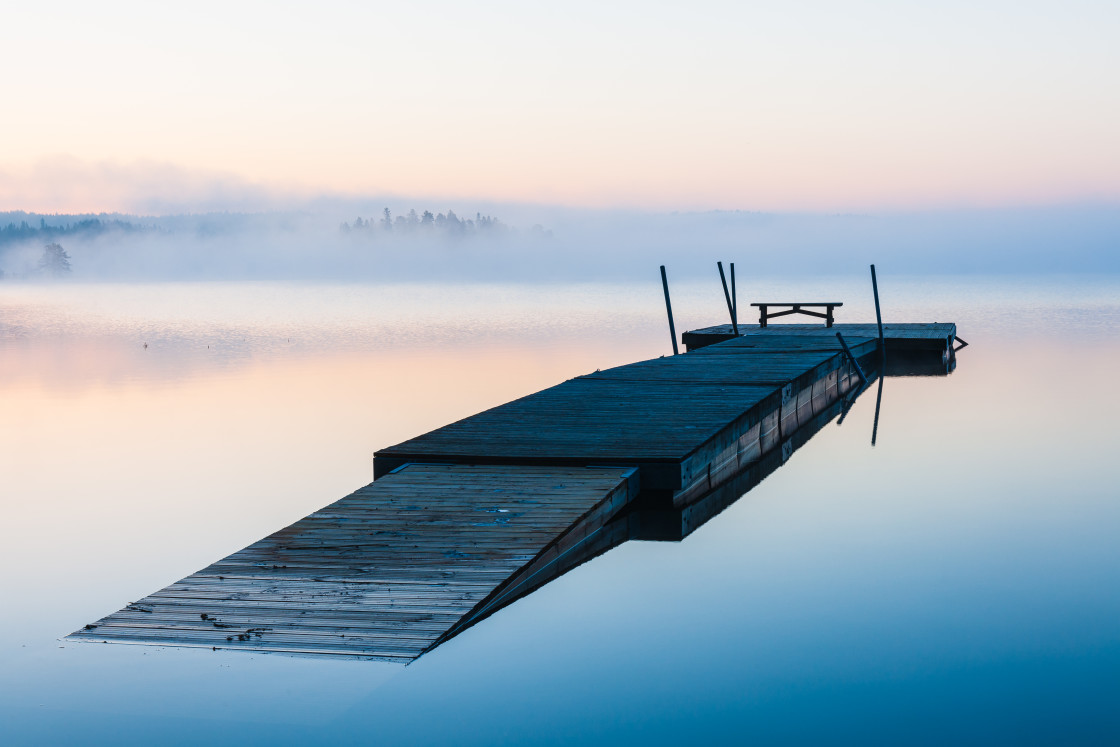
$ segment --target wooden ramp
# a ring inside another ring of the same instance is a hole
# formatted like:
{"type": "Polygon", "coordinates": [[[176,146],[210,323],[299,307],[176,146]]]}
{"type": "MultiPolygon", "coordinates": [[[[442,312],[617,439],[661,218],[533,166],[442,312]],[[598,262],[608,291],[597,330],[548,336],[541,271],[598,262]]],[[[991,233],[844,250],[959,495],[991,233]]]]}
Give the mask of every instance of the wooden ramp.
{"type": "Polygon", "coordinates": [[[145,644],[246,649],[293,654],[328,655],[411,661],[503,589],[522,568],[544,561],[603,525],[638,493],[634,470],[610,468],[558,468],[410,465],[206,568],[72,634],[71,638],[145,644]]]}

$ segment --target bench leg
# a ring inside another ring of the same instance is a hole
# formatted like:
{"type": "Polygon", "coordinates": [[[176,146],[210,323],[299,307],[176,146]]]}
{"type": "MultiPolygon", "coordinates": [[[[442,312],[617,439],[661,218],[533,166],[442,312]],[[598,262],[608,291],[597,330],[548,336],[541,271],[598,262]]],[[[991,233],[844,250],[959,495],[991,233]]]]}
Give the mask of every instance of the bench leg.
{"type": "Polygon", "coordinates": [[[767,306],[760,306],[760,327],[763,328],[767,327],[767,306]]]}
{"type": "Polygon", "coordinates": [[[826,327],[831,328],[833,325],[834,318],[833,317],[833,306],[827,306],[826,311],[826,327]]]}

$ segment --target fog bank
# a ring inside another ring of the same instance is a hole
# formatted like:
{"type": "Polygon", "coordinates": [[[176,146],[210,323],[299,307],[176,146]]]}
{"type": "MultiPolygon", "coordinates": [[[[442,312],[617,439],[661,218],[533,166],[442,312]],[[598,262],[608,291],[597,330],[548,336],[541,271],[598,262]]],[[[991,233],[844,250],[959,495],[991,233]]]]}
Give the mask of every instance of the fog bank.
{"type": "Polygon", "coordinates": [[[717,259],[736,262],[741,271],[772,275],[859,273],[872,261],[904,274],[1120,272],[1120,209],[1108,205],[851,214],[712,212],[663,213],[484,203],[447,206],[323,199],[292,209],[247,213],[83,216],[0,213],[0,227],[27,225],[0,243],[0,267],[7,281],[42,279],[40,265],[45,244],[58,241],[70,256],[71,278],[85,280],[161,280],[246,279],[401,281],[624,281],[642,277],[666,263],[674,277],[706,276],[717,259]],[[98,230],[75,230],[78,220],[99,224],[98,230]],[[411,225],[404,217],[415,210],[411,225]]]}

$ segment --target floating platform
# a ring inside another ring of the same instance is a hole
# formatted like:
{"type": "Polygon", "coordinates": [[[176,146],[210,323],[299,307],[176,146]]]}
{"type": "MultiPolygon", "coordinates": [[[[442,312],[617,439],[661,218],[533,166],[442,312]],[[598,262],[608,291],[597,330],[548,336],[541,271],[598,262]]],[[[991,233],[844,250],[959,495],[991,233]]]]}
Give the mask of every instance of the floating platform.
{"type": "MultiPolygon", "coordinates": [[[[846,409],[861,391],[856,362],[873,378],[879,358],[875,325],[775,325],[726,337],[719,326],[684,334],[692,352],[589,373],[375,453],[373,483],[274,534],[72,634],[72,639],[410,661],[559,575],[629,539],[681,540],[779,467],[818,430],[846,409]],[[842,332],[854,358],[844,355],[835,332],[842,332]]],[[[894,345],[945,346],[951,356],[956,325],[888,325],[894,345]]]]}
{"type": "MultiPolygon", "coordinates": [[[[861,337],[878,338],[878,328],[876,324],[836,324],[828,329],[819,324],[785,324],[760,327],[756,324],[738,324],[738,336],[734,333],[732,325],[725,324],[685,332],[681,338],[688,352],[736,338],[740,336],[760,340],[780,340],[779,345],[787,345],[789,338],[803,336],[812,339],[835,338],[835,333],[840,332],[847,339],[861,337]]],[[[955,323],[894,323],[883,325],[884,340],[887,353],[898,352],[933,352],[952,351],[955,346],[957,328],[955,323]]]]}
{"type": "MultiPolygon", "coordinates": [[[[403,464],[419,462],[446,462],[467,464],[610,465],[638,466],[643,490],[673,492],[695,490],[698,483],[708,483],[712,465],[726,461],[728,448],[768,451],[802,420],[836,400],[854,386],[855,372],[834,336],[759,337],[768,344],[761,349],[740,338],[707,347],[701,353],[664,357],[590,373],[374,453],[374,478],[380,478],[403,464]]],[[[845,337],[856,359],[870,358],[877,349],[877,337],[845,337]]]]}

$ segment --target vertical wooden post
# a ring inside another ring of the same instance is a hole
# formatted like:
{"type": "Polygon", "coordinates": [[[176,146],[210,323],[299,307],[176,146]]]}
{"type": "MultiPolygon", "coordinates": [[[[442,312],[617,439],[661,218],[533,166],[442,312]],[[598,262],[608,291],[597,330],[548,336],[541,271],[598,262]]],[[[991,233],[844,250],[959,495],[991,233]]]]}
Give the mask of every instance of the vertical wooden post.
{"type": "Polygon", "coordinates": [[[737,321],[737,303],[736,286],[735,265],[733,261],[730,265],[731,291],[732,307],[732,320],[734,333],[738,336],[737,321]]]}
{"type": "Polygon", "coordinates": [[[663,264],[660,269],[666,307],[674,356],[679,353],[675,330],[675,326],[671,306],[665,266],[663,264]]]}
{"type": "Polygon", "coordinates": [[[880,354],[880,360],[881,364],[885,364],[885,346],[884,335],[881,316],[879,296],[877,289],[877,283],[875,265],[870,265],[874,299],[878,330],[880,354]]]}
{"type": "Polygon", "coordinates": [[[722,263],[717,261],[717,267],[719,272],[727,306],[732,323],[733,333],[738,337],[738,330],[735,310],[732,301],[722,263]]]}

